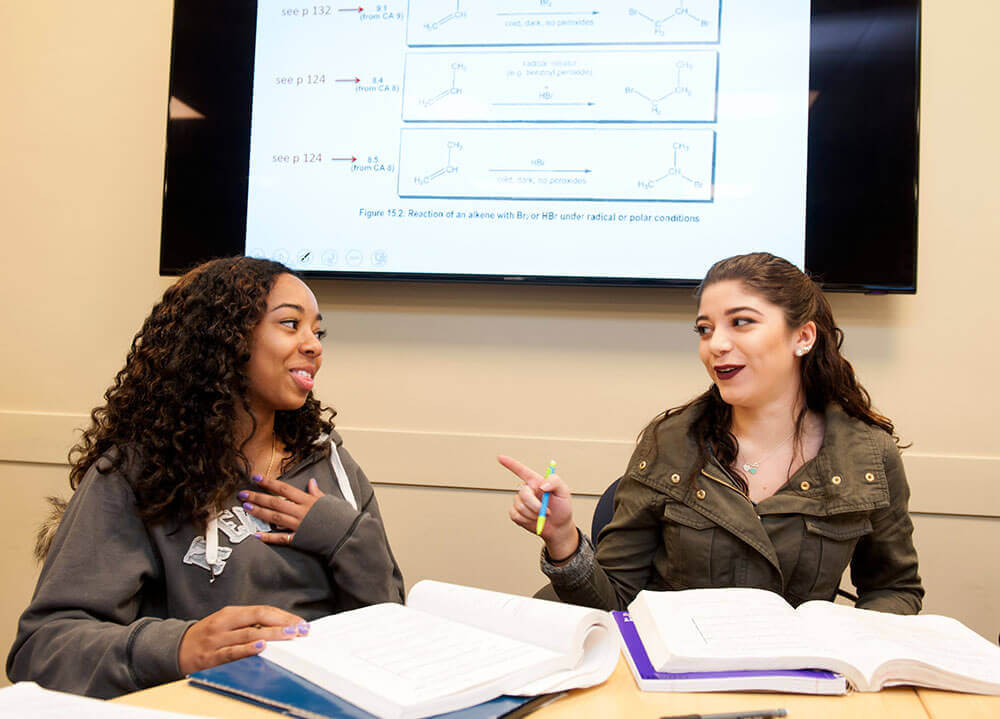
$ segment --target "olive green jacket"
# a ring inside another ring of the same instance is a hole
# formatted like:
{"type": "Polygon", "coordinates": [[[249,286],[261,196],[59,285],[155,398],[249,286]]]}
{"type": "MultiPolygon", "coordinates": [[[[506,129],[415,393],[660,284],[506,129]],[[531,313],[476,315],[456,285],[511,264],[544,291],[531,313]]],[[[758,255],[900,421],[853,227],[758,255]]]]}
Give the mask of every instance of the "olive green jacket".
{"type": "Polygon", "coordinates": [[[697,406],[646,429],[615,493],[613,518],[600,533],[596,550],[581,532],[581,548],[568,562],[553,566],[543,551],[542,567],[562,601],[606,609],[624,609],[641,589],[666,590],[712,587],[758,587],[779,593],[793,606],[812,599],[833,600],[847,565],[859,596],[857,607],[903,614],[918,613],[924,593],[919,576],[908,507],[909,490],[899,452],[889,434],[848,416],[838,405],[826,409],[824,442],[816,457],[803,465],[777,493],[755,505],[727,479],[726,471],[713,459],[704,467],[696,466],[697,446],[688,432],[697,406]]]}

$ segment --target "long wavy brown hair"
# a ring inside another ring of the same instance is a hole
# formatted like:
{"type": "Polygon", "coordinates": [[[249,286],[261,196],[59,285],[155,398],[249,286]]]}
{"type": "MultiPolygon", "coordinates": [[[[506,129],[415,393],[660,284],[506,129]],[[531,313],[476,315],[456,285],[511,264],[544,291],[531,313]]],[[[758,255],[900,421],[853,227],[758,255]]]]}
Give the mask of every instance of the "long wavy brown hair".
{"type": "MultiPolygon", "coordinates": [[[[850,416],[885,431],[899,444],[892,421],[873,409],[870,395],[857,379],[852,365],[840,352],[844,337],[843,331],[835,324],[831,307],[816,282],[787,260],[768,253],[759,252],[731,257],[715,263],[709,270],[696,292],[697,299],[712,284],[729,280],[738,281],[748,290],[782,309],[788,328],[798,328],[810,321],[815,322],[817,333],[812,349],[801,358],[800,369],[804,403],[796,419],[795,436],[796,447],[801,447],[801,433],[807,410],[822,413],[828,404],[837,403],[850,416]]],[[[699,456],[695,471],[699,471],[712,455],[729,470],[743,491],[749,493],[746,481],[737,468],[738,443],[732,432],[732,407],[723,400],[717,387],[714,383],[708,390],[687,404],[667,410],[653,421],[653,432],[667,418],[690,408],[697,413],[689,431],[697,443],[699,456]]]]}
{"type": "MultiPolygon", "coordinates": [[[[193,521],[200,524],[248,479],[252,465],[241,449],[247,438],[237,437],[237,417],[250,412],[246,372],[252,335],[265,310],[267,297],[278,275],[294,273],[280,263],[245,257],[212,260],[189,271],[166,291],[134,337],[124,365],[104,395],[105,403],[91,411],[91,424],[70,453],[70,484],[74,490],[101,456],[111,461],[97,465],[103,475],[120,468],[125,461],[138,463],[128,469],[140,514],[148,523],[193,521]]],[[[275,434],[290,452],[285,467],[309,455],[321,434],[331,432],[335,411],[322,406],[310,393],[301,409],[275,413],[275,434]]]]}

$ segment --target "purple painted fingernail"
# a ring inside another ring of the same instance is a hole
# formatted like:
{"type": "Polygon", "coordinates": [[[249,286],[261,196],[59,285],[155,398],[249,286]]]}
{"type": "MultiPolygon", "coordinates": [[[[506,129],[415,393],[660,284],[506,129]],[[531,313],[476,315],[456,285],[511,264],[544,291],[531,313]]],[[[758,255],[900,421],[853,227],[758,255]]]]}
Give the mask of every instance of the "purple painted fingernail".
{"type": "Polygon", "coordinates": [[[245,491],[241,491],[237,493],[240,500],[244,500],[248,499],[249,495],[249,492],[245,491]]]}
{"type": "Polygon", "coordinates": [[[263,649],[265,645],[265,644],[263,640],[257,640],[259,641],[255,642],[254,647],[257,649],[263,649]]]}
{"type": "Polygon", "coordinates": [[[309,633],[310,627],[309,623],[303,623],[298,625],[298,631],[301,636],[309,633]]]}
{"type": "Polygon", "coordinates": [[[250,511],[254,510],[254,506],[252,503],[248,502],[244,502],[242,506],[245,510],[250,511]]]}
{"type": "Polygon", "coordinates": [[[293,635],[297,633],[297,628],[292,626],[287,626],[282,629],[284,633],[289,635],[293,635]]]}
{"type": "Polygon", "coordinates": [[[262,476],[258,474],[254,474],[251,478],[254,482],[259,483],[263,480],[262,476]]]}

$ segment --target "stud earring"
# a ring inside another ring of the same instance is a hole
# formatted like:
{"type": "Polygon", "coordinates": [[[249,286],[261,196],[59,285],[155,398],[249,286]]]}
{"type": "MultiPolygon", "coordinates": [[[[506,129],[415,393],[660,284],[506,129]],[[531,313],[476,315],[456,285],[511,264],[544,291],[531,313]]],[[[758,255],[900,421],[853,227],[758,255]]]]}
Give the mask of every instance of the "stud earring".
{"type": "Polygon", "coordinates": [[[794,354],[798,357],[801,357],[811,350],[811,346],[803,348],[801,347],[796,349],[794,354]]]}

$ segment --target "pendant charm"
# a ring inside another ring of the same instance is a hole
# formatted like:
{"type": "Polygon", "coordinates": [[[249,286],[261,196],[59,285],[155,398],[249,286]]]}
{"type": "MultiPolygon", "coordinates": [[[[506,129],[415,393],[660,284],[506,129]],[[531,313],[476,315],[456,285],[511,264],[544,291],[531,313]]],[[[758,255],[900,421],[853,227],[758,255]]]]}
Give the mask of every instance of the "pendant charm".
{"type": "Polygon", "coordinates": [[[751,474],[752,475],[757,473],[758,469],[757,465],[743,464],[742,466],[743,470],[751,474]]]}

